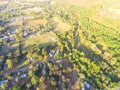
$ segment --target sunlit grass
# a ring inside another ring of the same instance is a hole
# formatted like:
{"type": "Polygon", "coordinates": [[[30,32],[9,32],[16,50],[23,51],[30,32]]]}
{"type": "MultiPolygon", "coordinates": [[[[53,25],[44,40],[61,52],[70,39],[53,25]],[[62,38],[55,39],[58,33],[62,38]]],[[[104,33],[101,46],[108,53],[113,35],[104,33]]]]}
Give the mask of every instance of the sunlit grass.
{"type": "Polygon", "coordinates": [[[35,36],[31,38],[28,38],[25,42],[25,47],[31,46],[34,45],[38,45],[48,43],[53,41],[50,39],[55,38],[56,38],[56,35],[53,33],[46,33],[44,34],[43,34],[39,36],[35,36]]]}
{"type": "Polygon", "coordinates": [[[64,22],[61,22],[63,21],[59,19],[61,18],[55,17],[54,16],[53,21],[57,23],[56,27],[56,31],[63,32],[70,30],[71,26],[68,24],[64,22]]]}

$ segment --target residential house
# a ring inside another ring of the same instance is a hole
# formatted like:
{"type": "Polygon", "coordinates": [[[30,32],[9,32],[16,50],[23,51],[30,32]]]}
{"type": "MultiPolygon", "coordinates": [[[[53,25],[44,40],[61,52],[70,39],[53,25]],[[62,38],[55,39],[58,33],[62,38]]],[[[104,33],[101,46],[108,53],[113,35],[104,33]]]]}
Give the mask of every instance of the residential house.
{"type": "Polygon", "coordinates": [[[49,56],[52,57],[53,57],[54,53],[53,55],[53,52],[49,52],[49,56]]]}
{"type": "Polygon", "coordinates": [[[91,89],[91,85],[87,82],[85,80],[84,84],[84,88],[81,90],[90,90],[91,89]]]}
{"type": "Polygon", "coordinates": [[[4,80],[0,80],[0,85],[2,85],[8,82],[8,80],[6,79],[4,80]]]}
{"type": "Polygon", "coordinates": [[[24,73],[20,75],[20,79],[25,78],[27,75],[28,74],[24,73]]]}

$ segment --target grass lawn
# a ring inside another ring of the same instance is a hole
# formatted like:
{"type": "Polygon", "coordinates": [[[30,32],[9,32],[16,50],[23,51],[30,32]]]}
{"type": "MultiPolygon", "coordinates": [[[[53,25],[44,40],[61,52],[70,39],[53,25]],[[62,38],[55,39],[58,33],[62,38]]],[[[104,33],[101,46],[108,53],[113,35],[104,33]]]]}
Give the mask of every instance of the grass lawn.
{"type": "Polygon", "coordinates": [[[33,20],[29,20],[25,21],[27,27],[28,26],[34,26],[42,24],[41,25],[43,24],[44,26],[47,22],[47,20],[41,19],[37,19],[33,20]]]}
{"type": "Polygon", "coordinates": [[[25,41],[25,45],[24,46],[26,47],[34,45],[38,45],[47,43],[52,42],[52,38],[57,38],[55,34],[53,33],[47,33],[43,34],[39,36],[35,36],[31,38],[29,38],[25,41]]]}
{"type": "Polygon", "coordinates": [[[57,25],[56,31],[63,32],[67,31],[71,29],[71,26],[69,24],[62,22],[63,21],[59,19],[61,18],[55,17],[53,18],[52,18],[55,23],[56,21],[57,25]]]}

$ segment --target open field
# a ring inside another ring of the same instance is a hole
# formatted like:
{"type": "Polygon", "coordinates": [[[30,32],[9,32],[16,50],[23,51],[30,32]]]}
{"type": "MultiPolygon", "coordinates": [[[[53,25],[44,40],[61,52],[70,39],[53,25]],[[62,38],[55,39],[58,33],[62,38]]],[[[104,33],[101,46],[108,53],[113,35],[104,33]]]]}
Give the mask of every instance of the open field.
{"type": "MultiPolygon", "coordinates": [[[[38,45],[47,43],[51,42],[52,42],[52,38],[53,38],[57,39],[56,35],[53,33],[47,33],[39,36],[35,36],[26,40],[25,43],[25,47],[31,46],[34,45],[38,45]]],[[[56,41],[55,40],[55,42],[56,42],[56,41]]],[[[52,43],[50,43],[50,44],[51,44],[52,43]]]]}
{"type": "Polygon", "coordinates": [[[120,27],[120,21],[119,23],[120,19],[120,4],[119,6],[120,0],[114,0],[116,1],[112,0],[93,0],[95,1],[91,0],[73,0],[75,1],[71,0],[69,0],[63,1],[65,0],[61,1],[63,0],[60,1],[58,0],[59,3],[56,4],[60,5],[58,4],[61,3],[66,7],[70,6],[74,6],[83,8],[83,10],[81,9],[80,13],[84,13],[83,16],[88,17],[96,21],[103,23],[107,26],[114,28],[119,31],[120,27]],[[86,9],[86,13],[85,11],[86,9]]]}
{"type": "Polygon", "coordinates": [[[63,32],[69,31],[71,28],[71,26],[69,24],[65,23],[61,20],[59,19],[61,18],[55,17],[52,19],[57,25],[56,26],[56,31],[63,32]]]}
{"type": "Polygon", "coordinates": [[[36,20],[29,20],[25,21],[26,26],[34,26],[41,25],[45,25],[47,21],[46,20],[38,19],[36,20]]]}

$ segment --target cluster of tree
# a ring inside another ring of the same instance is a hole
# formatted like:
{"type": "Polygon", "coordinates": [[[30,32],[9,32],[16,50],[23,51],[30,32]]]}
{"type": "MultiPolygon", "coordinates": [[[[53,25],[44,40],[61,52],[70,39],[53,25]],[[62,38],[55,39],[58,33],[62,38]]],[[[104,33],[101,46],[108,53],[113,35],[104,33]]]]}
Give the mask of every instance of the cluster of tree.
{"type": "MultiPolygon", "coordinates": [[[[93,51],[91,50],[90,49],[88,53],[87,52],[88,50],[83,50],[87,48],[83,46],[81,47],[84,47],[81,51],[78,46],[77,48],[76,45],[75,39],[76,41],[78,37],[75,37],[75,33],[77,34],[78,32],[80,41],[81,39],[80,35],[81,33],[79,35],[79,29],[74,28],[74,29],[64,34],[58,34],[59,40],[58,46],[60,51],[60,53],[62,57],[62,58],[66,58],[72,63],[73,67],[73,69],[77,71],[79,76],[81,77],[81,74],[84,74],[85,78],[83,78],[87,81],[97,89],[104,89],[111,88],[119,86],[119,80],[120,80],[118,72],[119,72],[118,67],[116,66],[111,66],[114,64],[108,60],[108,57],[107,59],[103,59],[103,57],[97,54],[93,51]],[[87,57],[87,53],[89,56],[89,54],[92,56],[87,57]],[[117,69],[117,73],[116,71],[117,69]]],[[[90,42],[89,44],[91,44],[90,42]]],[[[112,58],[111,60],[113,60],[112,58]]]]}

